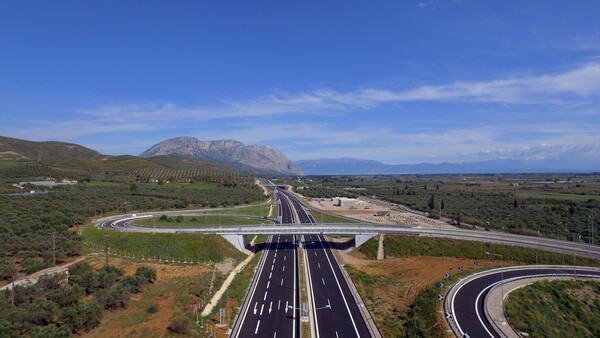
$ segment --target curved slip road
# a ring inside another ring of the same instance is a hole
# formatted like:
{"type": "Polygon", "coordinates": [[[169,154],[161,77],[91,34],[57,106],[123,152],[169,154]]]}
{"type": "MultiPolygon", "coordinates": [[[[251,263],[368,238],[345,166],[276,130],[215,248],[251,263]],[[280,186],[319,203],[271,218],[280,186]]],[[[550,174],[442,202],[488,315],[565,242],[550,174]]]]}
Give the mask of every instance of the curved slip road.
{"type": "MultiPolygon", "coordinates": [[[[502,269],[494,269],[494,270],[469,277],[467,277],[468,281],[457,286],[457,290],[450,290],[449,293],[453,293],[449,301],[451,310],[452,318],[448,320],[454,322],[458,332],[454,332],[459,336],[470,337],[501,337],[496,331],[493,326],[494,324],[488,321],[485,315],[484,309],[486,297],[492,288],[502,282],[502,269]]],[[[587,276],[594,276],[600,279],[600,271],[597,269],[582,267],[568,267],[564,266],[555,268],[546,266],[530,267],[514,267],[504,268],[504,283],[511,279],[531,277],[538,277],[542,275],[587,276]]]]}

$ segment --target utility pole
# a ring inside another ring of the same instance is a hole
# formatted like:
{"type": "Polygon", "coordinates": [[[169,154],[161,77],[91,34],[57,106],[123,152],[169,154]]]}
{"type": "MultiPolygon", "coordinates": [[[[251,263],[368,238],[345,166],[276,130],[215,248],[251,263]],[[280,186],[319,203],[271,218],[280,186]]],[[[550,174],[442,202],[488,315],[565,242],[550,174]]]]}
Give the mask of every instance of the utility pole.
{"type": "Polygon", "coordinates": [[[439,227],[440,231],[442,227],[442,221],[441,206],[441,200],[440,198],[439,207],[439,227]]]}
{"type": "Polygon", "coordinates": [[[108,235],[105,235],[105,266],[107,266],[109,265],[108,250],[109,250],[108,245],[108,235]]]}
{"type": "Polygon", "coordinates": [[[53,252],[53,265],[56,266],[56,251],[55,238],[56,232],[53,232],[52,235],[53,252]]]}

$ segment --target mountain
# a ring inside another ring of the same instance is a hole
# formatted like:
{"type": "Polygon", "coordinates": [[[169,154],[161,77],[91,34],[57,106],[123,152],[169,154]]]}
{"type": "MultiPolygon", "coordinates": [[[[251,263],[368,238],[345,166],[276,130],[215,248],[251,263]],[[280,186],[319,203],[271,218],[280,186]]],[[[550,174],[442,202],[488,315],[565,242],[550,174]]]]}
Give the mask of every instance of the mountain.
{"type": "Polygon", "coordinates": [[[262,145],[256,145],[246,146],[242,143],[238,141],[229,139],[227,140],[201,141],[193,137],[177,137],[160,142],[142,153],[140,157],[150,157],[162,155],[178,156],[220,163],[225,165],[235,170],[244,171],[285,175],[304,175],[303,171],[278,150],[262,145]]]}
{"type": "Polygon", "coordinates": [[[105,156],[98,152],[76,144],[51,141],[41,142],[37,142],[18,139],[0,136],[0,160],[9,161],[41,160],[59,158],[73,158],[100,159],[105,156]]]}
{"type": "Polygon", "coordinates": [[[447,163],[447,162],[436,164],[430,163],[390,165],[376,161],[351,158],[342,158],[336,159],[325,158],[313,160],[302,160],[294,162],[308,175],[351,174],[449,174],[472,173],[526,173],[549,172],[594,172],[600,170],[600,162],[577,163],[566,160],[522,160],[500,159],[477,162],[447,163]]]}

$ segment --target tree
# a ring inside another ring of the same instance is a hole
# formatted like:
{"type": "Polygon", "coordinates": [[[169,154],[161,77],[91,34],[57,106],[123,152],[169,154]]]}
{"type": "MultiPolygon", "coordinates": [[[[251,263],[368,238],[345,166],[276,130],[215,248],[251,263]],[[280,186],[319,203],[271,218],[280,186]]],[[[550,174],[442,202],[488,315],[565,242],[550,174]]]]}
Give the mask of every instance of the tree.
{"type": "Polygon", "coordinates": [[[515,197],[513,204],[514,208],[518,208],[518,201],[515,197]]]}
{"type": "Polygon", "coordinates": [[[70,287],[65,287],[50,291],[47,294],[47,298],[51,300],[57,304],[61,308],[77,303],[81,297],[85,296],[85,289],[77,285],[70,287]]]}
{"type": "Polygon", "coordinates": [[[120,287],[98,290],[96,293],[96,301],[106,309],[126,308],[129,302],[131,294],[129,291],[124,288],[120,287]]]}
{"type": "Polygon", "coordinates": [[[65,338],[72,337],[71,332],[71,328],[67,325],[64,324],[58,327],[54,324],[52,324],[36,333],[32,333],[32,337],[37,338],[65,338]]]}
{"type": "Polygon", "coordinates": [[[104,310],[102,306],[96,302],[94,302],[87,306],[80,303],[68,307],[64,309],[61,315],[62,321],[64,325],[68,325],[74,332],[90,329],[96,327],[99,323],[103,316],[103,312],[104,310]]]}
{"type": "Polygon", "coordinates": [[[175,220],[175,221],[179,223],[183,222],[184,219],[182,215],[178,215],[175,220]]]}
{"type": "Polygon", "coordinates": [[[431,210],[435,209],[435,201],[434,196],[432,193],[428,202],[428,205],[431,210]]]}
{"type": "Polygon", "coordinates": [[[168,220],[168,216],[163,214],[164,215],[161,215],[159,219],[161,220],[159,221],[166,221],[168,220]]]}
{"type": "Polygon", "coordinates": [[[27,315],[26,320],[30,323],[37,325],[46,325],[52,322],[57,309],[56,305],[52,301],[48,300],[44,300],[38,299],[32,303],[24,304],[21,307],[27,315]]]}
{"type": "Polygon", "coordinates": [[[130,186],[130,192],[137,192],[138,190],[138,185],[134,183],[131,183],[130,186]]]}
{"type": "Polygon", "coordinates": [[[156,270],[148,267],[142,266],[136,269],[135,275],[138,276],[143,277],[146,281],[146,283],[153,283],[157,278],[156,270]]]}

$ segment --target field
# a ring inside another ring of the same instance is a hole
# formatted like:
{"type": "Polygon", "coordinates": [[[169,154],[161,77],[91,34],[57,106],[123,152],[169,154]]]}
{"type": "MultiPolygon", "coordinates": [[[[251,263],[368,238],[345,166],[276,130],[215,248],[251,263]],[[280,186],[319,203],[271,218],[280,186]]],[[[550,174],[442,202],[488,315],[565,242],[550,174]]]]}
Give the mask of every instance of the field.
{"type": "Polygon", "coordinates": [[[509,294],[505,305],[509,321],[519,332],[526,332],[532,337],[600,337],[600,282],[596,281],[542,281],[516,290],[509,294]]]}
{"type": "Polygon", "coordinates": [[[322,213],[315,211],[310,211],[310,212],[314,218],[317,223],[357,223],[358,221],[348,219],[348,218],[322,213]]]}
{"type": "Polygon", "coordinates": [[[269,222],[255,219],[232,216],[224,216],[207,215],[203,216],[185,216],[167,217],[168,220],[161,220],[161,218],[147,218],[135,220],[133,224],[138,226],[151,227],[182,228],[193,227],[216,226],[259,224],[265,224],[269,222]]]}

